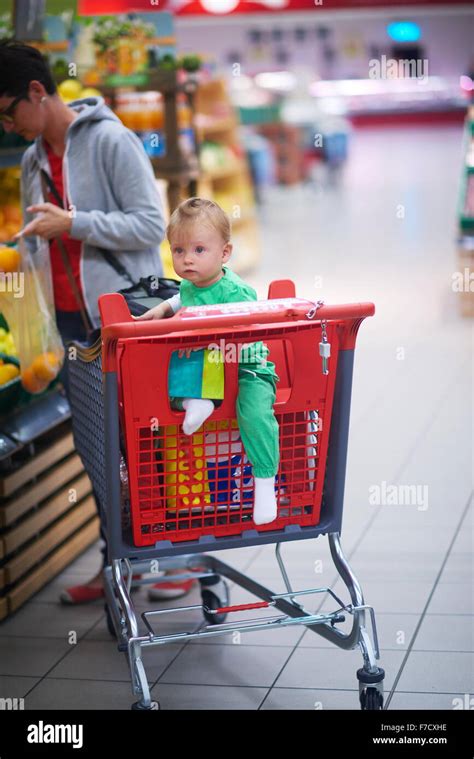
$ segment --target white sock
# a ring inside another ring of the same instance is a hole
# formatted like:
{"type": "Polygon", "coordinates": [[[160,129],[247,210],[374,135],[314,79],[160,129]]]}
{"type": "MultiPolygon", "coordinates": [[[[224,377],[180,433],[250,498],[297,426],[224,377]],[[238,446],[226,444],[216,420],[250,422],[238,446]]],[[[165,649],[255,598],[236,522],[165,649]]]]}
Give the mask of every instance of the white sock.
{"type": "Polygon", "coordinates": [[[274,486],[275,486],[275,477],[262,478],[254,477],[255,486],[253,520],[257,525],[264,524],[274,521],[277,516],[277,505],[274,486]]]}
{"type": "Polygon", "coordinates": [[[186,435],[191,435],[198,430],[201,426],[212,413],[215,407],[211,400],[205,399],[185,399],[182,405],[186,412],[182,427],[183,431],[186,435]]]}

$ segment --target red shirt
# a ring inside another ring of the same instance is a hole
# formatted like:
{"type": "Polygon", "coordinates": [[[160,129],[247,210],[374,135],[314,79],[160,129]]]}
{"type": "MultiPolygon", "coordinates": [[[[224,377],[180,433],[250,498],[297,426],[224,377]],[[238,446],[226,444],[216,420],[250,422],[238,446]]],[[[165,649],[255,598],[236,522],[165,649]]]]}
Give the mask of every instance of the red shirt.
{"type": "MultiPolygon", "coordinates": [[[[79,307],[70,284],[56,240],[50,240],[50,258],[51,262],[55,308],[62,311],[79,312],[79,307]]],[[[82,242],[70,238],[67,233],[63,233],[62,240],[70,261],[73,274],[79,291],[82,296],[82,290],[80,278],[80,262],[82,242]]],[[[44,140],[44,144],[50,167],[50,174],[61,198],[63,198],[63,175],[62,171],[63,163],[62,157],[56,155],[49,144],[44,140]]],[[[59,205],[51,191],[47,200],[55,205],[59,205]]]]}

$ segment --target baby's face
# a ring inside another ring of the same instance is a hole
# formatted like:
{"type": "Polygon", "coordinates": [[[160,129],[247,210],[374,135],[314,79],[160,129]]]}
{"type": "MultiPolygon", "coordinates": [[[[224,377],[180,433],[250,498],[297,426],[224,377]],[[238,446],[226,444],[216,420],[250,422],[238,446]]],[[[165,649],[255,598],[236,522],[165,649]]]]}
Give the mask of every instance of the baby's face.
{"type": "Polygon", "coordinates": [[[206,287],[218,281],[222,275],[222,264],[229,259],[232,248],[231,244],[224,241],[218,231],[204,224],[194,223],[177,232],[170,241],[174,268],[177,274],[184,279],[188,280],[197,286],[206,287]]]}

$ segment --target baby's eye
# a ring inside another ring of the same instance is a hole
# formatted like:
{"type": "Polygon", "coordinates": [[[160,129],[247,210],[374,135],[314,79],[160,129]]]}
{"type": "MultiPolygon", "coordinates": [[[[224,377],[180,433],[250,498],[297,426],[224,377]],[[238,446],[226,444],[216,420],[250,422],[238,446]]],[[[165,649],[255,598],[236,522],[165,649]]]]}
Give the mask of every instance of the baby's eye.
{"type": "Polygon", "coordinates": [[[203,253],[205,249],[203,246],[197,246],[195,250],[196,250],[197,253],[203,253]]]}
{"type": "Polygon", "coordinates": [[[179,254],[183,252],[183,249],[179,247],[175,247],[173,250],[174,253],[179,254]]]}

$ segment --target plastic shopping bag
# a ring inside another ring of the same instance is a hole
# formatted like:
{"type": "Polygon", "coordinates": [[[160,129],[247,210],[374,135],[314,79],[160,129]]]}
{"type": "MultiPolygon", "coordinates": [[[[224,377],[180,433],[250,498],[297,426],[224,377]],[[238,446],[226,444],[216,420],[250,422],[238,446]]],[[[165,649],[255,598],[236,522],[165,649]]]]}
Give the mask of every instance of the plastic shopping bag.
{"type": "Polygon", "coordinates": [[[42,392],[57,376],[64,360],[64,348],[56,325],[49,248],[48,242],[37,238],[34,250],[21,239],[17,249],[11,248],[12,253],[3,262],[0,255],[0,311],[4,314],[14,339],[20,363],[22,385],[27,392],[34,394],[42,392]]]}

